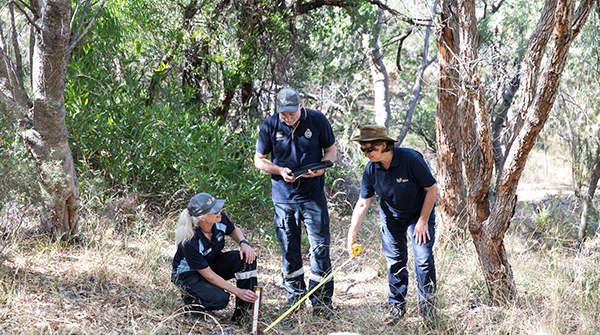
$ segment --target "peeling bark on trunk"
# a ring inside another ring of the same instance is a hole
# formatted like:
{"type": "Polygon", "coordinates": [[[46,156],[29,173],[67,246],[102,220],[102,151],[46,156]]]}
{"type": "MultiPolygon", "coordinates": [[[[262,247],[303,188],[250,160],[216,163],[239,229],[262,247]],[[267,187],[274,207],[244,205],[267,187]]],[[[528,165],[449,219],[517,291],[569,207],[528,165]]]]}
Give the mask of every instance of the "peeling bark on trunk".
{"type": "Polygon", "coordinates": [[[461,130],[467,178],[467,193],[469,220],[469,226],[492,301],[496,303],[504,303],[516,296],[516,288],[504,245],[504,238],[517,203],[516,190],[528,156],[553,107],[570,46],[588,17],[594,0],[583,0],[574,14],[575,0],[548,0],[542,12],[537,26],[530,39],[523,63],[521,75],[519,113],[514,127],[515,133],[508,145],[508,151],[498,180],[494,205],[490,210],[488,195],[493,161],[491,157],[491,137],[482,88],[476,74],[477,55],[476,50],[476,35],[475,8],[473,0],[459,0],[461,48],[461,91],[459,97],[459,106],[463,119],[461,130]],[[545,52],[552,30],[554,30],[554,44],[549,53],[548,60],[540,76],[540,62],[545,52]]]}
{"type": "Polygon", "coordinates": [[[493,159],[489,116],[486,107],[483,87],[477,75],[478,56],[477,51],[477,31],[474,1],[464,0],[459,0],[460,64],[461,89],[459,95],[459,108],[462,117],[461,128],[461,135],[464,151],[467,192],[467,209],[469,216],[469,227],[479,258],[480,263],[490,294],[492,301],[498,302],[512,298],[517,292],[503,242],[503,233],[499,233],[489,225],[488,219],[490,214],[489,201],[489,190],[493,167],[493,159]]]}
{"type": "Polygon", "coordinates": [[[46,0],[40,5],[37,23],[40,29],[35,29],[35,40],[32,72],[33,128],[26,130],[24,136],[40,169],[44,203],[41,220],[43,224],[57,239],[69,240],[77,231],[79,190],[71,151],[68,143],[68,135],[65,122],[64,92],[69,54],[69,43],[71,35],[70,21],[71,17],[71,4],[69,0],[46,0]]]}
{"type": "MultiPolygon", "coordinates": [[[[537,90],[539,75],[541,69],[541,65],[547,45],[552,33],[554,26],[554,12],[557,4],[557,0],[547,0],[540,16],[540,18],[529,40],[528,46],[522,64],[521,68],[519,90],[517,94],[520,105],[516,116],[505,129],[505,132],[509,133],[507,142],[505,141],[506,151],[500,166],[504,166],[506,155],[510,150],[516,137],[520,130],[524,121],[526,113],[532,103],[537,90]]],[[[498,173],[499,177],[502,174],[498,173]]]]}
{"type": "Polygon", "coordinates": [[[456,0],[442,0],[440,18],[441,23],[438,32],[437,40],[438,46],[438,59],[440,70],[437,95],[438,99],[436,111],[436,133],[437,137],[436,146],[438,160],[437,165],[437,184],[440,189],[438,206],[441,218],[440,229],[440,234],[443,238],[452,239],[455,234],[462,235],[466,233],[465,193],[462,166],[462,153],[459,130],[458,97],[459,82],[458,63],[458,47],[459,43],[457,14],[458,10],[456,0]]]}

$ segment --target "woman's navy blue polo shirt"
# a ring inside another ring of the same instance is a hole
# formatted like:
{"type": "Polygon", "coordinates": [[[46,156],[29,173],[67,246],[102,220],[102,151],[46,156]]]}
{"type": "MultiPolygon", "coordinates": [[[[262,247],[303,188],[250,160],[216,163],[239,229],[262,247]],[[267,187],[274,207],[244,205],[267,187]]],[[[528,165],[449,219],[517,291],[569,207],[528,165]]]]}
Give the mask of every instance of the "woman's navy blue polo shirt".
{"type": "Polygon", "coordinates": [[[188,271],[195,271],[204,269],[212,265],[215,258],[225,246],[224,235],[229,235],[234,231],[235,227],[225,214],[221,212],[221,222],[214,224],[212,228],[212,241],[207,238],[202,232],[199,226],[196,228],[194,237],[184,245],[179,244],[172,263],[172,276],[176,276],[188,271]]]}
{"type": "MultiPolygon", "coordinates": [[[[277,113],[266,119],[261,126],[256,145],[256,150],[259,154],[266,155],[271,154],[271,159],[274,164],[283,167],[287,167],[291,169],[308,164],[319,162],[323,156],[323,149],[329,148],[335,144],[335,138],[330,124],[325,115],[315,110],[302,108],[299,122],[295,129],[282,121],[277,113]]],[[[279,175],[271,175],[272,181],[272,198],[275,203],[296,203],[325,198],[324,187],[324,175],[312,178],[298,178],[294,183],[288,183],[279,175]]]]}
{"type": "Polygon", "coordinates": [[[426,193],[425,187],[429,187],[435,184],[436,181],[431,172],[421,153],[409,148],[394,147],[392,162],[387,170],[378,162],[369,162],[366,166],[363,175],[361,187],[360,197],[367,199],[372,197],[376,192],[381,199],[380,206],[386,216],[390,216],[402,220],[412,220],[416,219],[420,216],[426,193]]]}

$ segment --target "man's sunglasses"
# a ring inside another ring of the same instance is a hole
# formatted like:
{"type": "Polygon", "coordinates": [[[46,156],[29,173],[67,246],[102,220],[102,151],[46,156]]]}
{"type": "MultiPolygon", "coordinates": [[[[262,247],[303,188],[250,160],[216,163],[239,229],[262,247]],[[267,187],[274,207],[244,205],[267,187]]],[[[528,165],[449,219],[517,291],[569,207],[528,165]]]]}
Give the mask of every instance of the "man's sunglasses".
{"type": "Polygon", "coordinates": [[[365,153],[370,153],[374,151],[375,151],[374,147],[370,146],[368,147],[360,147],[360,149],[363,153],[367,152],[365,153]]]}

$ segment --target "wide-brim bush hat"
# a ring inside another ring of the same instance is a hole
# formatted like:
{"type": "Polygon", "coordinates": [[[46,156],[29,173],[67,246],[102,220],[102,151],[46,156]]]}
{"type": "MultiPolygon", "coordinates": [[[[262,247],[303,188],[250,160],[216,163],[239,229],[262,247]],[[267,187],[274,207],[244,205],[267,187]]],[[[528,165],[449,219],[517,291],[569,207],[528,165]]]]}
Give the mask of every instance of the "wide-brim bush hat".
{"type": "Polygon", "coordinates": [[[196,194],[191,200],[187,208],[190,215],[196,217],[207,214],[211,214],[218,213],[223,207],[226,200],[220,199],[216,199],[209,194],[205,193],[196,194]]]}
{"type": "Polygon", "coordinates": [[[384,140],[397,142],[396,140],[389,137],[386,127],[377,125],[365,125],[360,128],[360,135],[351,139],[353,141],[362,142],[366,142],[380,140],[384,140]]]}

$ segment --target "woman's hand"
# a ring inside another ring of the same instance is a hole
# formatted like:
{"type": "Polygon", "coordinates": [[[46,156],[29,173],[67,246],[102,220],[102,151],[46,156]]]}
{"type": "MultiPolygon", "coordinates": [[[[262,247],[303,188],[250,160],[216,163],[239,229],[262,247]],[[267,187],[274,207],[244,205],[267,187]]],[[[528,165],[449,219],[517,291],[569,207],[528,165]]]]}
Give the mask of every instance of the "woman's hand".
{"type": "Polygon", "coordinates": [[[354,237],[351,231],[349,231],[347,239],[347,245],[350,256],[353,252],[353,245],[358,243],[356,237],[354,237]]]}
{"type": "Polygon", "coordinates": [[[234,291],[235,296],[247,302],[253,303],[257,300],[258,296],[256,293],[250,290],[246,289],[238,289],[235,293],[234,291]]]}
{"type": "Polygon", "coordinates": [[[429,233],[428,224],[426,220],[423,220],[419,219],[419,220],[415,226],[413,237],[415,238],[415,242],[419,245],[425,244],[431,238],[429,233]]]}
{"type": "Polygon", "coordinates": [[[244,259],[245,256],[245,262],[249,264],[253,263],[256,258],[256,255],[254,251],[248,244],[244,243],[240,244],[240,259],[244,259]]]}

